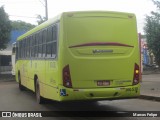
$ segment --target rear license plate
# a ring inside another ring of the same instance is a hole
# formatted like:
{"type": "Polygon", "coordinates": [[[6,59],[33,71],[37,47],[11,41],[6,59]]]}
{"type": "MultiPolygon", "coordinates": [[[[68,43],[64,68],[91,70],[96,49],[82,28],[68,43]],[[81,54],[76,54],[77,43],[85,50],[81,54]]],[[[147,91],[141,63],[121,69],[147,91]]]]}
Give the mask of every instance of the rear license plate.
{"type": "Polygon", "coordinates": [[[103,80],[101,81],[97,81],[97,86],[109,86],[110,85],[110,81],[103,80]]]}

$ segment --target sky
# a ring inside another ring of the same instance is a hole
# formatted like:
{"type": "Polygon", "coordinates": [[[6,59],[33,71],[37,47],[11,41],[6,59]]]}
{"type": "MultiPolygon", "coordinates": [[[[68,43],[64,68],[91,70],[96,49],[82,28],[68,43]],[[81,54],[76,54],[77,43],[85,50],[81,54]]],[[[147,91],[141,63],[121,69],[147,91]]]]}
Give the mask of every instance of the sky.
{"type": "MultiPolygon", "coordinates": [[[[145,21],[145,15],[149,15],[151,11],[155,11],[156,10],[156,6],[153,4],[152,0],[47,0],[48,2],[48,14],[49,18],[52,18],[57,15],[63,12],[72,11],[83,11],[87,10],[110,11],[116,11],[133,13],[136,15],[137,19],[137,24],[138,32],[139,32],[143,33],[143,29],[145,21]]],[[[45,13],[44,0],[0,0],[0,6],[4,5],[5,11],[8,13],[11,20],[21,20],[29,23],[36,24],[37,24],[36,20],[37,22],[36,16],[38,15],[45,16],[45,13]]]]}

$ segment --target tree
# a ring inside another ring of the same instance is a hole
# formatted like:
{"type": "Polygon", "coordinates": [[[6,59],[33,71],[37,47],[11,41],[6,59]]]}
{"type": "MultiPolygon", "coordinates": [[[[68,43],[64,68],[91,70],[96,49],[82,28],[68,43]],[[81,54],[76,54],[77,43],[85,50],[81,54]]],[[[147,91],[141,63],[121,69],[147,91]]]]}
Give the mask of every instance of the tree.
{"type": "Polygon", "coordinates": [[[144,30],[146,37],[149,50],[152,51],[155,57],[156,64],[157,63],[160,67],[160,2],[156,0],[153,0],[153,2],[156,6],[157,7],[157,11],[152,11],[150,16],[148,15],[146,16],[145,21],[146,21],[145,25],[144,30]]]}
{"type": "Polygon", "coordinates": [[[11,21],[12,30],[20,30],[27,31],[35,27],[36,26],[29,23],[27,23],[23,21],[18,20],[16,21],[11,21]]]}
{"type": "Polygon", "coordinates": [[[38,25],[39,25],[46,21],[46,18],[41,16],[42,15],[37,15],[37,19],[38,25]]]}
{"type": "Polygon", "coordinates": [[[4,9],[3,5],[1,8],[0,6],[0,50],[2,50],[6,48],[9,41],[10,41],[10,37],[11,27],[10,21],[8,16],[4,9]]]}

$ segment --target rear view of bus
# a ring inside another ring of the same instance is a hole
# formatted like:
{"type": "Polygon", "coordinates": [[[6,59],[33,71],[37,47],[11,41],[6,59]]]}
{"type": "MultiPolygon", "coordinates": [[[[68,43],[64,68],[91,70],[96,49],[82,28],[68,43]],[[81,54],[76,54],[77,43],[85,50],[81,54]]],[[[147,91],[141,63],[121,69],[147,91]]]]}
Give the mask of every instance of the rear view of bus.
{"type": "Polygon", "coordinates": [[[63,45],[62,76],[62,84],[59,88],[61,93],[60,100],[85,100],[118,99],[138,97],[140,93],[140,87],[139,83],[140,79],[140,58],[139,45],[137,33],[136,22],[136,18],[134,14],[127,13],[111,12],[72,12],[68,13],[63,13],[63,30],[64,34],[63,39],[63,45]]]}

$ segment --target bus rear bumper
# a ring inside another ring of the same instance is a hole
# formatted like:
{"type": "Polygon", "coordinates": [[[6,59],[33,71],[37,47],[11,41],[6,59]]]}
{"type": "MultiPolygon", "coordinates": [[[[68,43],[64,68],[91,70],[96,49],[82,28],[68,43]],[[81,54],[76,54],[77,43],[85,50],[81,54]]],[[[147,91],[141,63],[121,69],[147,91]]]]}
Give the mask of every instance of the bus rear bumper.
{"type": "Polygon", "coordinates": [[[60,94],[60,101],[64,101],[77,100],[99,100],[103,99],[102,100],[106,99],[111,100],[119,99],[132,98],[139,97],[140,95],[140,84],[136,84],[138,85],[130,86],[121,87],[111,88],[105,88],[89,89],[80,89],[66,88],[62,86],[59,86],[60,94]]]}

